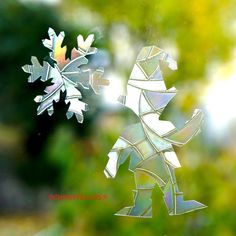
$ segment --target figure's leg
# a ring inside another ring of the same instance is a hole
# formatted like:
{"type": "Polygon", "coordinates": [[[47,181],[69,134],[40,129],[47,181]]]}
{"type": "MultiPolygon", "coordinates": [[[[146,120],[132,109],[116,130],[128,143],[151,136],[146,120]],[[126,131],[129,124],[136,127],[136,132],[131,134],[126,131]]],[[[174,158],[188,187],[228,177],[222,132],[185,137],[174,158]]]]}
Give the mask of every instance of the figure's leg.
{"type": "Polygon", "coordinates": [[[182,214],[196,210],[201,209],[207,207],[204,205],[194,200],[190,200],[186,201],[183,198],[183,193],[179,191],[173,167],[168,164],[167,163],[167,167],[169,174],[170,178],[166,185],[162,187],[161,188],[164,194],[164,200],[168,209],[169,214],[172,215],[177,215],[182,214]]]}
{"type": "Polygon", "coordinates": [[[156,180],[151,176],[145,172],[136,169],[134,173],[135,177],[136,190],[133,190],[134,194],[134,205],[129,207],[126,207],[117,212],[116,215],[123,216],[141,217],[146,218],[151,218],[152,216],[152,201],[151,197],[152,195],[152,191],[156,183],[156,180]]]}

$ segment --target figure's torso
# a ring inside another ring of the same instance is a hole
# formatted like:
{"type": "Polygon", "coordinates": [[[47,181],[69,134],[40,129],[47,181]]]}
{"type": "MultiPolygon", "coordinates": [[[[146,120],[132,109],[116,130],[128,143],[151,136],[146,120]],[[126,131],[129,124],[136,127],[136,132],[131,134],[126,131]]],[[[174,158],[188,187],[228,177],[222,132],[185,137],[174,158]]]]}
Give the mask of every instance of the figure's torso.
{"type": "Polygon", "coordinates": [[[133,125],[128,126],[125,130],[121,135],[121,139],[122,138],[128,142],[132,147],[134,151],[135,151],[142,156],[142,159],[146,159],[152,156],[156,153],[162,152],[173,149],[171,143],[170,143],[154,132],[150,126],[149,128],[146,124],[142,123],[137,123],[133,125]]]}

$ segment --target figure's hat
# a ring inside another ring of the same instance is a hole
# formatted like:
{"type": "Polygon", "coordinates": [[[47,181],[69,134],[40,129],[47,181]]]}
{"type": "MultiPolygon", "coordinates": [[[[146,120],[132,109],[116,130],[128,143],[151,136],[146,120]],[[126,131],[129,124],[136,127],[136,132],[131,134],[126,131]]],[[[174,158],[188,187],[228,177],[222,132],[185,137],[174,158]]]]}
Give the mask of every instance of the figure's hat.
{"type": "Polygon", "coordinates": [[[175,70],[177,69],[177,65],[176,61],[173,60],[171,56],[161,49],[155,46],[146,46],[148,47],[143,47],[137,57],[136,62],[131,73],[129,81],[129,84],[139,88],[151,90],[155,91],[166,90],[166,88],[162,74],[160,68],[159,61],[162,61],[167,62],[170,69],[175,70]]]}
{"type": "Polygon", "coordinates": [[[175,96],[177,91],[174,87],[167,89],[161,72],[159,61],[163,61],[167,63],[169,68],[173,70],[177,70],[177,64],[175,60],[173,60],[171,56],[161,49],[155,46],[146,46],[148,47],[143,47],[138,55],[134,66],[128,81],[127,90],[127,96],[120,96],[117,100],[121,103],[132,109],[136,114],[142,114],[148,112],[154,111],[160,113],[160,114],[173,97],[175,96]]]}

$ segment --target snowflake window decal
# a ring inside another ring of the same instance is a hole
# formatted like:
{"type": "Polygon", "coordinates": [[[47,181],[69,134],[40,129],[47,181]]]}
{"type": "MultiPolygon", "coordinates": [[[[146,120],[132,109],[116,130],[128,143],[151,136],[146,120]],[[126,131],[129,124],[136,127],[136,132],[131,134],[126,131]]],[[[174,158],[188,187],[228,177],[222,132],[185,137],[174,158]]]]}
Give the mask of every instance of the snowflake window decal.
{"type": "Polygon", "coordinates": [[[88,63],[87,55],[91,55],[96,53],[97,49],[91,46],[94,40],[94,35],[90,34],[85,41],[82,35],[77,36],[77,48],[72,49],[70,58],[66,58],[67,47],[62,45],[65,36],[64,32],[60,32],[58,36],[53,29],[49,27],[48,33],[50,38],[42,40],[44,46],[51,50],[49,53],[50,57],[55,62],[53,66],[48,61],[43,61],[43,67],[39,62],[37,58],[33,56],[31,58],[32,65],[26,65],[22,67],[23,71],[30,74],[27,82],[32,83],[39,79],[44,82],[51,79],[52,85],[47,86],[45,90],[44,89],[45,94],[36,96],[34,100],[40,104],[37,109],[37,114],[40,115],[46,110],[50,116],[54,113],[53,101],[58,102],[60,99],[60,92],[66,92],[65,102],[66,104],[70,103],[66,115],[69,120],[74,114],[78,122],[82,123],[84,118],[83,115],[83,111],[88,111],[88,105],[80,100],[82,97],[81,93],[78,89],[79,84],[85,89],[89,89],[90,85],[94,93],[98,94],[102,86],[106,86],[110,83],[107,79],[102,79],[103,72],[103,68],[99,68],[95,70],[87,69],[81,69],[80,67],[88,63]]]}

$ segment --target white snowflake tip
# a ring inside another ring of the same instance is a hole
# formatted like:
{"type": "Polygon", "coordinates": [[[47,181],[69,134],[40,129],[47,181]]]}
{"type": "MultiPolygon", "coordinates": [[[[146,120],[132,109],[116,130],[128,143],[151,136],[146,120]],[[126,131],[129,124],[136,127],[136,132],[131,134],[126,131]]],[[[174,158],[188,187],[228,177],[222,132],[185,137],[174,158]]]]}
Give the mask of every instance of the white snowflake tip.
{"type": "Polygon", "coordinates": [[[29,73],[30,73],[30,70],[29,65],[25,65],[21,67],[24,72],[29,73]]]}
{"type": "MultiPolygon", "coordinates": [[[[31,65],[25,65],[21,67],[23,71],[27,73],[31,73],[30,66],[31,65]]],[[[32,56],[31,59],[32,65],[35,63],[40,64],[36,62],[38,62],[36,57],[32,56]]]]}
{"type": "Polygon", "coordinates": [[[70,111],[66,111],[68,112],[66,113],[67,119],[70,119],[73,115],[74,113],[70,111]]]}
{"type": "Polygon", "coordinates": [[[64,31],[60,32],[61,33],[57,36],[55,31],[51,28],[49,28],[48,33],[50,39],[43,39],[42,42],[44,46],[50,49],[53,49],[54,37],[58,38],[61,42],[62,42],[65,36],[65,35],[64,31]]]}
{"type": "Polygon", "coordinates": [[[83,51],[87,52],[91,46],[94,40],[94,34],[90,34],[86,39],[87,40],[84,40],[82,35],[79,35],[77,38],[78,48],[82,49],[83,51]]]}
{"type": "Polygon", "coordinates": [[[36,103],[40,103],[42,100],[43,96],[39,95],[35,97],[34,100],[36,103]]]}
{"type": "Polygon", "coordinates": [[[48,32],[49,36],[54,36],[52,35],[56,34],[53,28],[49,27],[48,32]]]}
{"type": "Polygon", "coordinates": [[[51,28],[48,29],[48,34],[50,39],[43,39],[42,42],[44,46],[50,49],[51,49],[53,45],[52,44],[52,40],[51,40],[54,36],[55,35],[56,35],[55,31],[51,28]]]}
{"type": "Polygon", "coordinates": [[[83,115],[79,114],[75,114],[76,118],[79,123],[83,123],[84,118],[83,115]]]}
{"type": "Polygon", "coordinates": [[[54,112],[53,106],[50,106],[47,110],[49,116],[52,116],[54,112]]]}

